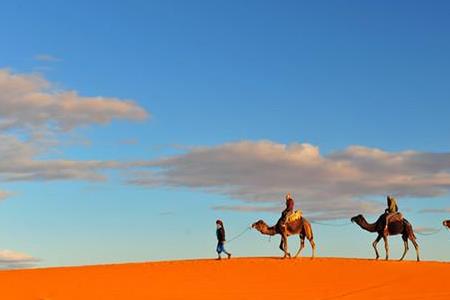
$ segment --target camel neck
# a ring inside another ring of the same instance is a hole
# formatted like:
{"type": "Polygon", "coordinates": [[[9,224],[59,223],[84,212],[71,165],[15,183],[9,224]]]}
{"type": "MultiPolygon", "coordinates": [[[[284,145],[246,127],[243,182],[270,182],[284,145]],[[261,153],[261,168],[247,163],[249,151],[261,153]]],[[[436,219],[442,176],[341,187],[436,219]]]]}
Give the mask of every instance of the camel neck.
{"type": "Polygon", "coordinates": [[[267,235],[275,235],[276,233],[276,231],[275,226],[270,226],[272,227],[268,227],[262,231],[260,232],[267,235]]]}
{"type": "Polygon", "coordinates": [[[370,232],[375,232],[378,230],[376,230],[377,228],[376,223],[368,223],[364,217],[363,216],[358,224],[360,227],[370,232]]]}

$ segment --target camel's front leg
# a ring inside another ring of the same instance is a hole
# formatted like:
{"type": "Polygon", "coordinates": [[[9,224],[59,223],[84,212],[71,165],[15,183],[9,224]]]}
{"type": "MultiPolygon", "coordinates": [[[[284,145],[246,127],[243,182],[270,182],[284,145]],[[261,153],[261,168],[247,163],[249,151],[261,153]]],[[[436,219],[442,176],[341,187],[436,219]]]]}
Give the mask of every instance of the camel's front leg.
{"type": "Polygon", "coordinates": [[[301,237],[300,240],[300,246],[296,254],[295,255],[296,258],[301,252],[304,247],[304,242],[305,242],[304,238],[301,237]]]}
{"type": "Polygon", "coordinates": [[[289,252],[288,251],[288,241],[287,236],[283,235],[282,234],[282,239],[284,255],[283,258],[289,257],[290,258],[291,256],[289,252]]]}
{"type": "Polygon", "coordinates": [[[386,255],[385,259],[388,260],[389,258],[389,249],[388,238],[387,236],[383,236],[383,238],[385,246],[386,255]]]}
{"type": "Polygon", "coordinates": [[[377,249],[377,245],[381,238],[381,235],[378,235],[378,237],[376,239],[372,244],[373,247],[375,251],[376,255],[376,260],[380,259],[379,258],[379,253],[377,249]]]}

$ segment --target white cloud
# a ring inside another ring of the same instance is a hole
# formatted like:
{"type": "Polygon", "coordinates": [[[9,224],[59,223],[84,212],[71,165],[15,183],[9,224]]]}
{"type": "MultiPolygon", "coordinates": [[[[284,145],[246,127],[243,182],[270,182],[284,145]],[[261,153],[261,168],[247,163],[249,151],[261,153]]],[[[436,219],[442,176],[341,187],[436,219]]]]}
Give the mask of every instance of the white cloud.
{"type": "Polygon", "coordinates": [[[0,268],[12,269],[13,268],[24,268],[33,267],[40,260],[29,255],[9,250],[0,250],[0,268]]]}
{"type": "MultiPolygon", "coordinates": [[[[359,213],[380,214],[383,212],[383,208],[378,202],[370,201],[359,201],[352,199],[331,199],[320,201],[309,201],[306,199],[299,199],[297,206],[301,208],[308,219],[313,221],[349,218],[359,213]]],[[[212,206],[212,209],[224,211],[245,212],[265,212],[279,214],[282,209],[284,209],[282,199],[269,206],[258,203],[253,204],[235,205],[220,205],[212,206]]]]}
{"type": "Polygon", "coordinates": [[[64,91],[56,90],[52,84],[39,75],[33,74],[16,74],[4,69],[0,69],[0,181],[34,180],[62,180],[66,179],[87,180],[105,180],[104,170],[124,167],[121,163],[112,161],[56,159],[39,159],[39,157],[46,156],[56,150],[61,136],[67,134],[69,130],[79,126],[108,123],[115,119],[144,120],[149,116],[146,110],[131,101],[116,98],[94,97],[81,97],[74,91],[64,91]]]}
{"type": "Polygon", "coordinates": [[[81,180],[92,180],[96,181],[106,179],[102,171],[108,169],[115,169],[124,167],[127,165],[118,162],[112,161],[84,160],[86,161],[59,159],[36,159],[38,152],[38,147],[32,142],[25,142],[13,136],[0,135],[0,181],[28,181],[51,180],[64,180],[68,179],[81,180]]]}
{"type": "MultiPolygon", "coordinates": [[[[367,200],[375,198],[382,199],[387,195],[392,194],[401,197],[433,197],[447,194],[450,189],[450,153],[424,153],[412,151],[396,152],[388,152],[378,149],[355,146],[326,155],[321,155],[318,147],[308,144],[295,144],[287,145],[266,141],[244,141],[211,147],[200,147],[190,150],[183,154],[144,163],[149,169],[139,171],[130,179],[130,183],[145,186],[187,187],[227,195],[235,199],[253,203],[276,203],[281,206],[282,197],[287,192],[292,192],[296,197],[298,205],[311,213],[316,213],[320,218],[322,213],[332,217],[343,217],[355,212],[373,212],[380,211],[380,204],[367,200]]],[[[238,206],[229,209],[243,210],[238,206]]]]}
{"type": "Polygon", "coordinates": [[[422,209],[418,212],[420,213],[424,213],[441,214],[450,213],[450,207],[446,207],[448,208],[434,208],[422,209]]]}
{"type": "Polygon", "coordinates": [[[62,59],[59,58],[49,54],[38,54],[34,56],[34,59],[38,61],[45,62],[58,62],[62,60],[62,59]]]}
{"type": "Polygon", "coordinates": [[[75,91],[64,91],[58,90],[48,81],[38,74],[15,74],[5,69],[0,69],[0,129],[45,127],[53,130],[58,129],[69,130],[78,126],[94,124],[105,124],[110,122],[114,119],[143,120],[149,117],[147,111],[132,101],[109,97],[87,97],[81,96],[75,91]]]}

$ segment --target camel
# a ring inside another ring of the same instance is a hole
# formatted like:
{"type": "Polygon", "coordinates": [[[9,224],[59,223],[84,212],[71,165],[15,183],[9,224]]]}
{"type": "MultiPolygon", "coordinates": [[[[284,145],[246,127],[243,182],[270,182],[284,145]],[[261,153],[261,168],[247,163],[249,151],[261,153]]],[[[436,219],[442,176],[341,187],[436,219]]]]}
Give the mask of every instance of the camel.
{"type": "Polygon", "coordinates": [[[450,229],[450,220],[444,220],[443,222],[443,226],[448,227],[446,228],[450,229]]]}
{"type": "MultiPolygon", "coordinates": [[[[389,254],[388,235],[384,231],[385,226],[386,214],[381,215],[376,222],[371,224],[367,222],[363,215],[360,214],[351,218],[351,222],[353,222],[360,226],[361,228],[370,232],[375,232],[379,234],[372,245],[375,250],[377,260],[379,257],[379,253],[377,249],[377,243],[383,238],[385,245],[386,255],[385,259],[388,260],[389,258],[389,254]]],[[[413,230],[412,225],[405,219],[401,220],[395,220],[389,223],[388,228],[389,235],[397,235],[401,233],[404,244],[404,250],[403,254],[399,260],[403,260],[406,254],[409,249],[408,242],[408,238],[412,242],[414,246],[416,251],[417,261],[420,261],[419,254],[419,247],[416,241],[416,237],[413,230]]]]}
{"type": "Polygon", "coordinates": [[[315,255],[315,243],[313,239],[313,233],[311,225],[309,221],[302,217],[299,219],[291,222],[287,224],[285,229],[281,226],[279,222],[275,225],[270,227],[262,220],[253,223],[251,227],[257,229],[261,234],[273,236],[277,234],[281,234],[281,239],[279,247],[284,253],[283,259],[292,255],[288,252],[288,236],[292,235],[299,234],[300,240],[300,247],[295,255],[296,258],[300,253],[304,247],[305,237],[307,238],[311,246],[312,250],[312,259],[315,255]]]}

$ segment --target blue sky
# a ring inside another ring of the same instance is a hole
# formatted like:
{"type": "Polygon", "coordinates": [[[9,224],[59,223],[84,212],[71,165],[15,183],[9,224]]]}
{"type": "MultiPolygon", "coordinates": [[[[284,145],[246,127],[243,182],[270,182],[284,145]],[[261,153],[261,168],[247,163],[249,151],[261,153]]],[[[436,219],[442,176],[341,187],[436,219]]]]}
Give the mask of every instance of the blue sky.
{"type": "MultiPolygon", "coordinates": [[[[343,223],[360,207],[373,221],[388,192],[398,195],[401,210],[416,227],[438,228],[443,218],[449,218],[450,86],[450,32],[449,3],[437,0],[432,5],[418,1],[322,1],[314,3],[287,1],[282,4],[271,1],[130,1],[125,4],[118,1],[79,1],[71,4],[54,1],[3,1],[0,16],[0,67],[8,80],[0,87],[2,94],[17,88],[16,80],[22,79],[37,85],[19,95],[26,105],[12,105],[8,96],[0,97],[0,120],[15,121],[11,128],[0,130],[0,137],[13,137],[27,145],[15,144],[8,138],[4,143],[12,148],[26,146],[24,153],[35,167],[22,171],[13,170],[14,176],[25,176],[39,168],[29,179],[9,178],[11,172],[0,171],[0,190],[7,193],[0,205],[0,248],[24,254],[28,263],[47,266],[214,256],[214,220],[219,217],[224,219],[228,235],[233,237],[254,220],[262,218],[274,223],[283,207],[283,193],[291,191],[307,216],[323,219],[327,214],[336,216],[328,222],[343,223]],[[101,96],[103,100],[94,111],[91,104],[74,109],[59,106],[68,91],[76,91],[73,104],[101,96]],[[86,166],[76,170],[56,164],[55,160],[123,164],[128,166],[86,166]],[[355,169],[364,174],[330,189],[327,183],[355,169]],[[29,105],[28,92],[50,101],[51,115],[39,106],[29,105]],[[33,164],[44,160],[56,165],[50,175],[33,164]],[[287,169],[293,182],[283,184],[285,163],[291,163],[287,169]],[[340,173],[333,173],[343,160],[351,166],[340,173]],[[372,173],[380,176],[380,186],[373,187],[372,173]],[[113,101],[130,104],[112,109],[113,101]],[[303,164],[310,159],[317,162],[314,168],[303,164]],[[407,150],[433,155],[409,155],[407,150]],[[420,213],[425,208],[435,209],[435,213],[420,213]],[[402,165],[391,165],[392,161],[407,161],[402,165]],[[273,186],[267,187],[268,178],[273,179],[273,186]],[[40,132],[45,138],[32,136],[40,132]]],[[[314,225],[319,255],[372,257],[370,242],[376,237],[353,226],[336,228],[314,225]]],[[[252,231],[228,246],[237,255],[278,255],[277,244],[252,231]]],[[[443,231],[433,236],[419,237],[424,259],[448,260],[448,234],[443,231]]],[[[401,244],[393,241],[394,255],[400,254],[401,244]]],[[[7,163],[6,151],[0,148],[0,157],[7,163]]]]}

